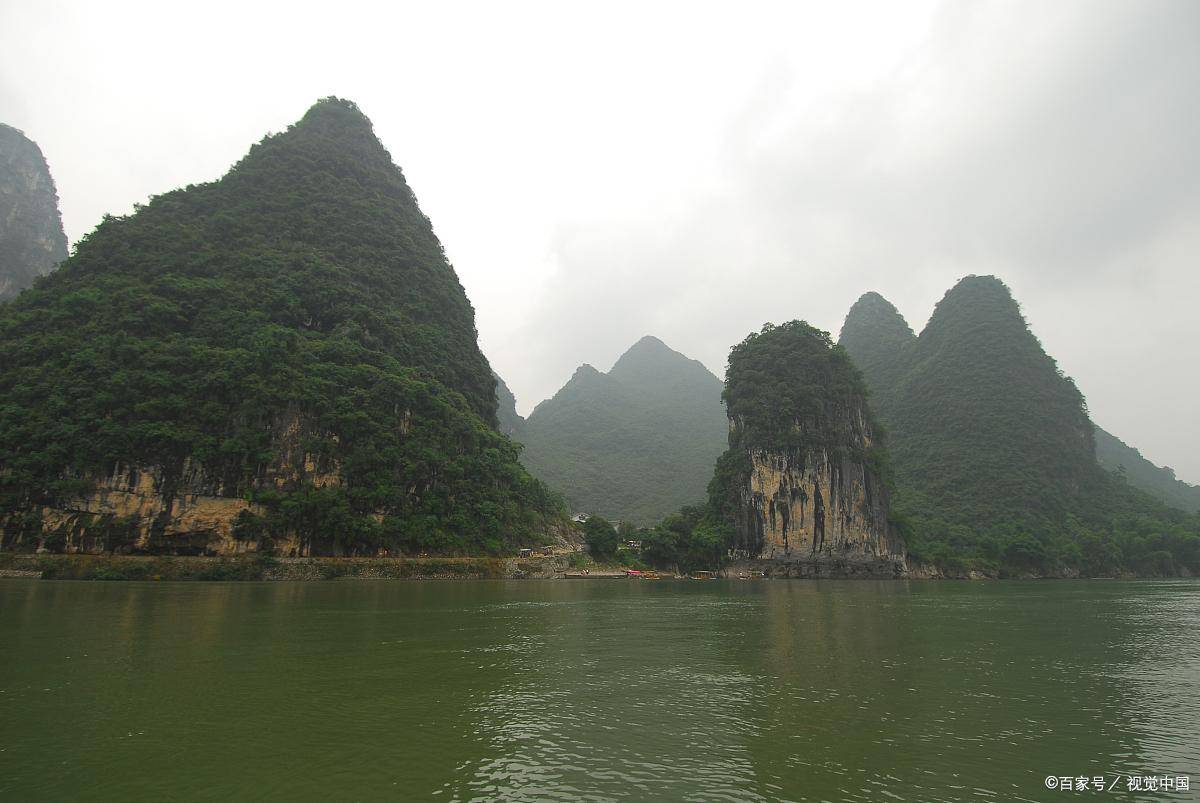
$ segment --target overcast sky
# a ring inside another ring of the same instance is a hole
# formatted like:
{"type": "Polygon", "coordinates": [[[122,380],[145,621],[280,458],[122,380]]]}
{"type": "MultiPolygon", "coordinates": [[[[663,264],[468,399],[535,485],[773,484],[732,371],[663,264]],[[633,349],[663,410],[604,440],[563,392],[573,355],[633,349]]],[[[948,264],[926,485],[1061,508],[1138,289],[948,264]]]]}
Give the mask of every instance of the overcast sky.
{"type": "Polygon", "coordinates": [[[1095,421],[1191,482],[1200,482],[1200,158],[1200,2],[958,2],[766,4],[568,3],[393,4],[319,3],[70,3],[0,0],[0,120],[22,129],[43,148],[57,183],[68,238],[74,243],[107,213],[122,214],[151,195],[220,176],[267,132],[283,130],[320,97],[335,94],[358,102],[417,193],[476,308],[482,348],[528,412],[586,361],[605,371],[628,346],[649,332],[722,374],[729,347],[764,322],[803,318],[836,334],[849,305],[867,289],[888,296],[918,332],[945,290],[966,273],[996,273],[1012,287],[1035,332],[1085,394],[1095,421]]]}

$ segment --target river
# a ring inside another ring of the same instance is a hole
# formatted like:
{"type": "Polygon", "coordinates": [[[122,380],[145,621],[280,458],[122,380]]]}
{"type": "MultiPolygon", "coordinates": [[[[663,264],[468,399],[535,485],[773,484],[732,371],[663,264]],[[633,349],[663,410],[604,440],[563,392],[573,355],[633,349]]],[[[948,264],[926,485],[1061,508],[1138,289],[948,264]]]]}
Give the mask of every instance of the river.
{"type": "Polygon", "coordinates": [[[342,581],[307,583],[151,583],[0,580],[0,798],[14,800],[539,800],[1197,800],[1199,792],[1071,792],[1046,787],[1062,777],[1187,777],[1200,788],[1200,583],[1184,581],[905,582],[831,581],[342,581]]]}

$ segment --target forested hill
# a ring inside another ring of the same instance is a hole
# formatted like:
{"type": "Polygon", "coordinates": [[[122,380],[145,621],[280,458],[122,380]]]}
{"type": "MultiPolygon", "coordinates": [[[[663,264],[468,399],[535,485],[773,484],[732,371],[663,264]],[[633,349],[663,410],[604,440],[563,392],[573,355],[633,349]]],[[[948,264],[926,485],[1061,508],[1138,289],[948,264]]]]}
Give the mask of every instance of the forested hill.
{"type": "Polygon", "coordinates": [[[905,370],[904,362],[907,350],[911,347],[916,338],[910,327],[895,307],[878,293],[868,291],[851,308],[845,320],[838,343],[851,354],[856,365],[871,384],[872,392],[878,395],[892,390],[905,370]]]}
{"type": "Polygon", "coordinates": [[[355,104],[332,98],[318,102],[289,130],[263,139],[221,180],[160,195],[128,217],[105,219],[58,271],[0,311],[0,514],[8,540],[63,539],[59,525],[51,537],[35,512],[46,506],[81,524],[65,537],[95,537],[96,493],[132,493],[141,500],[135,514],[108,516],[102,532],[131,548],[171,549],[171,536],[226,545],[232,537],[298,544],[297,549],[373,552],[379,549],[502,550],[537,537],[547,518],[560,515],[552,496],[520,467],[513,444],[496,431],[496,382],[477,345],[473,309],[404,177],[355,104]],[[182,495],[241,501],[212,507],[238,513],[233,524],[216,515],[204,531],[172,501],[182,495]]]}
{"type": "Polygon", "coordinates": [[[1184,566],[1200,568],[1200,522],[1161,505],[1100,468],[1084,399],[1030,331],[1007,287],[995,277],[969,276],[947,292],[919,337],[904,337],[907,327],[894,308],[875,293],[864,296],[847,317],[840,340],[863,372],[873,395],[875,409],[888,429],[897,490],[893,507],[912,529],[907,538],[911,554],[944,562],[971,562],[1014,569],[1173,572],[1184,566]]]}
{"type": "Polygon", "coordinates": [[[45,159],[39,147],[19,130],[0,123],[0,302],[7,300],[32,284],[35,279],[48,273],[67,256],[67,241],[63,230],[55,186],[45,159]]]}
{"type": "Polygon", "coordinates": [[[1142,490],[1172,506],[1191,512],[1200,512],[1200,486],[1192,485],[1178,479],[1172,469],[1158,466],[1143,457],[1140,451],[1128,445],[1118,438],[1098,426],[1095,430],[1096,453],[1099,463],[1108,470],[1119,473],[1129,484],[1142,490]]]}
{"type": "Polygon", "coordinates": [[[1021,526],[1038,532],[1081,504],[1083,491],[1096,473],[1091,425],[1080,393],[1071,380],[1063,375],[1029,330],[1007,287],[992,277],[967,277],[950,290],[941,301],[904,362],[905,371],[891,395],[882,393],[881,414],[893,430],[892,452],[897,471],[925,495],[925,509],[952,524],[973,525],[978,519],[1020,522],[1021,526]]]}
{"type": "Polygon", "coordinates": [[[683,506],[703,501],[716,458],[725,449],[728,427],[721,402],[722,382],[700,363],[676,352],[654,337],[644,337],[623,355],[606,374],[584,364],[554,397],[539,404],[524,423],[522,460],[531,472],[565,495],[572,509],[639,524],[650,524],[683,506]]]}

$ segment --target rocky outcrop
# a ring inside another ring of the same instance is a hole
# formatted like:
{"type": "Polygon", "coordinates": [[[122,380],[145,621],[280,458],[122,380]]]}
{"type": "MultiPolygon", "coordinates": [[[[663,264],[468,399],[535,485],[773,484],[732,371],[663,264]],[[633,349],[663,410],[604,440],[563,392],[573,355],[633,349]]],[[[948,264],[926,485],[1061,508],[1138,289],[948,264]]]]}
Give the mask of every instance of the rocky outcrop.
{"type": "Polygon", "coordinates": [[[17,129],[0,123],[0,303],[13,297],[32,284],[37,277],[47,274],[67,256],[67,243],[63,230],[55,187],[45,159],[38,146],[17,129]]]}
{"type": "Polygon", "coordinates": [[[880,470],[887,456],[877,436],[861,379],[842,350],[831,345],[828,335],[799,321],[777,327],[769,326],[736,347],[731,355],[725,395],[730,411],[730,450],[722,457],[713,486],[717,508],[724,507],[734,526],[732,559],[755,561],[755,569],[782,576],[898,576],[904,571],[905,547],[889,523],[888,489],[880,470]]]}
{"type": "Polygon", "coordinates": [[[305,556],[312,552],[312,543],[295,532],[276,532],[269,536],[253,524],[269,514],[269,509],[254,501],[265,494],[340,487],[343,481],[338,463],[306,451],[301,442],[310,436],[298,416],[291,416],[279,426],[279,458],[264,467],[258,476],[247,482],[223,481],[189,458],[178,468],[118,465],[106,475],[87,473],[63,478],[84,490],[66,501],[38,508],[38,525],[22,528],[20,516],[0,518],[0,535],[6,548],[73,553],[126,552],[152,554],[234,555],[262,550],[283,556],[305,556]]]}
{"type": "Polygon", "coordinates": [[[847,557],[884,557],[901,554],[903,549],[893,536],[887,524],[887,492],[882,482],[866,464],[847,457],[832,457],[823,451],[776,453],[755,450],[751,457],[751,469],[746,489],[743,525],[740,529],[743,548],[758,558],[780,560],[840,559],[847,557]]]}

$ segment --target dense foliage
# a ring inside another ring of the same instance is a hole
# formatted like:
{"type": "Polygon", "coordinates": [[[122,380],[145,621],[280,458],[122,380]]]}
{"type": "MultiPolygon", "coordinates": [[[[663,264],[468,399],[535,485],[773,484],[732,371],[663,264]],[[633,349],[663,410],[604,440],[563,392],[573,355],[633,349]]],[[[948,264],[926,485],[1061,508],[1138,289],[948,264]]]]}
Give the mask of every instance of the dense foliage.
{"type": "Polygon", "coordinates": [[[658,524],[639,533],[642,545],[641,557],[649,565],[661,568],[678,569],[687,572],[698,570],[716,570],[723,562],[729,543],[730,531],[704,506],[688,506],[666,517],[658,524]]]}
{"type": "Polygon", "coordinates": [[[920,337],[900,338],[895,308],[870,293],[848,315],[841,340],[863,371],[874,394],[874,406],[888,428],[897,489],[892,501],[898,525],[908,544],[910,557],[957,569],[979,568],[1006,573],[1053,573],[1075,571],[1093,575],[1129,571],[1155,575],[1200,570],[1200,520],[1163,506],[1101,469],[1096,461],[1092,427],[1082,395],[1031,333],[1008,289],[996,278],[971,276],[946,293],[920,337]]]}
{"type": "Polygon", "coordinates": [[[533,538],[560,503],[519,466],[516,446],[496,430],[495,381],[477,345],[473,310],[411,190],[361,112],[350,102],[327,98],[284,133],[267,137],[220,181],[160,195],[128,217],[105,219],[61,269],[0,311],[0,519],[80,492],[82,475],[107,475],[118,465],[161,466],[171,483],[199,470],[216,493],[247,496],[265,507],[268,515],[243,517],[243,533],[268,538],[290,530],[319,548],[335,538],[346,549],[368,551],[383,543],[408,549],[501,551],[533,538]],[[278,486],[263,481],[268,467],[286,463],[288,438],[343,480],[339,486],[278,486]]]}
{"type": "Polygon", "coordinates": [[[769,449],[776,452],[799,447],[837,449],[862,435],[861,427],[871,427],[870,413],[861,402],[867,395],[866,385],[843,348],[834,345],[829,334],[801,321],[791,321],[778,326],[769,323],[734,347],[730,354],[723,397],[733,426],[730,437],[730,450],[769,449]],[[850,431],[846,427],[859,427],[860,431],[850,431]]]}
{"type": "Polygon", "coordinates": [[[517,437],[526,445],[521,459],[533,474],[564,494],[573,509],[645,525],[686,504],[702,502],[714,462],[725,446],[727,425],[720,397],[722,383],[701,364],[673,351],[656,338],[646,337],[629,349],[606,375],[585,364],[552,399],[542,402],[524,423],[524,431],[517,437]]]}
{"type": "Polygon", "coordinates": [[[598,560],[610,560],[616,557],[619,540],[617,529],[611,522],[598,515],[592,515],[583,523],[584,539],[589,553],[598,560]]]}
{"type": "Polygon", "coordinates": [[[32,284],[36,278],[48,273],[67,256],[67,242],[62,226],[55,186],[40,148],[15,128],[0,123],[0,302],[4,302],[32,284]]]}

